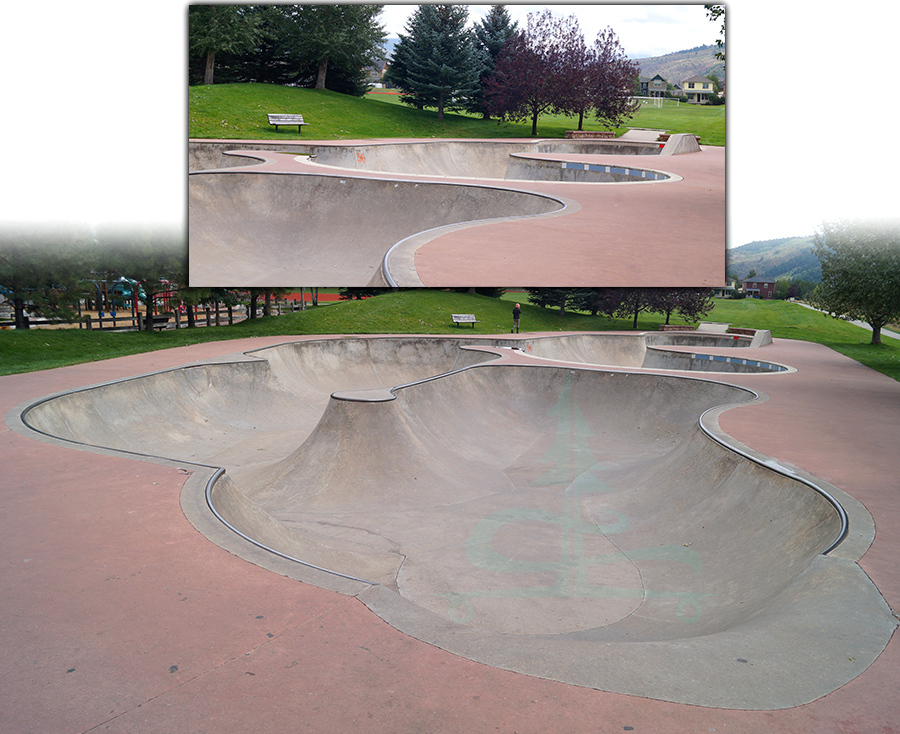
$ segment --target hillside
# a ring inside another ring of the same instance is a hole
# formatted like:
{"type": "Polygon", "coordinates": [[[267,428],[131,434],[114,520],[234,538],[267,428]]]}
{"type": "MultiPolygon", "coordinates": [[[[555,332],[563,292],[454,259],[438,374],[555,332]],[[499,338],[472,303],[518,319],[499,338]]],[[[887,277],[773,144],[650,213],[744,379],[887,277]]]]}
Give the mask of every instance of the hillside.
{"type": "Polygon", "coordinates": [[[642,77],[652,77],[658,74],[672,84],[679,84],[684,80],[694,76],[706,76],[712,72],[716,73],[720,81],[724,84],[725,78],[724,62],[714,58],[718,49],[714,44],[668,54],[662,56],[636,59],[640,67],[642,77]]]}
{"type": "Polygon", "coordinates": [[[801,279],[816,282],[821,281],[821,268],[818,260],[812,252],[813,236],[776,239],[754,242],[728,250],[726,254],[726,272],[744,280],[751,270],[755,270],[757,276],[775,280],[785,278],[791,280],[801,279]]]}

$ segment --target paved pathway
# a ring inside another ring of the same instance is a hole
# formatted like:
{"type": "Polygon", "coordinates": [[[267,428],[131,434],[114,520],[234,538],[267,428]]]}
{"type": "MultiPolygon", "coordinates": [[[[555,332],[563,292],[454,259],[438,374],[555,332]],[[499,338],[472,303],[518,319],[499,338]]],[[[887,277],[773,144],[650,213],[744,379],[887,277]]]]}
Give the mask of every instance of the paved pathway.
{"type": "MultiPolygon", "coordinates": [[[[135,734],[177,731],[221,734],[272,731],[420,733],[424,732],[591,733],[804,732],[827,734],[900,732],[900,649],[895,638],[867,671],[837,691],[807,705],[779,711],[735,711],[674,704],[576,687],[503,671],[462,659],[395,631],[354,598],[295,582],[234,557],[199,534],[180,512],[179,495],[186,476],[177,469],[125,458],[84,452],[26,438],[5,426],[2,434],[3,471],[0,480],[0,639],[3,655],[0,689],[0,732],[45,734],[97,731],[135,734]]],[[[859,563],[895,610],[900,602],[900,577],[895,570],[900,544],[900,505],[893,457],[900,442],[900,384],[817,344],[778,340],[761,351],[765,358],[798,367],[797,373],[720,377],[762,391],[769,400],[722,415],[721,427],[741,442],[835,484],[863,502],[876,521],[876,540],[859,563]]],[[[47,394],[284,341],[284,336],[192,346],[0,379],[0,401],[5,411],[47,394]]]]}

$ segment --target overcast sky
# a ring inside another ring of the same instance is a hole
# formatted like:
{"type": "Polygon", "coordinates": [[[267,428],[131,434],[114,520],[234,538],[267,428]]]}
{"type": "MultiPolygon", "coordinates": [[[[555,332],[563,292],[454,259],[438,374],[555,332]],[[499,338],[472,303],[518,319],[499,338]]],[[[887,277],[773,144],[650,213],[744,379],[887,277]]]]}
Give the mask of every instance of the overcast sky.
{"type": "MultiPolygon", "coordinates": [[[[181,0],[160,0],[152,5],[124,0],[50,0],[37,6],[16,2],[4,8],[5,37],[0,56],[5,73],[0,137],[3,143],[0,222],[145,222],[181,225],[186,215],[185,3],[181,0]],[[40,39],[30,32],[40,13],[40,39]]],[[[824,219],[897,213],[900,142],[894,121],[897,94],[890,83],[896,28],[900,27],[900,6],[892,3],[828,10],[806,3],[769,0],[734,0],[728,4],[729,24],[727,71],[729,245],[736,246],[755,240],[810,234],[824,219]]],[[[657,54],[714,42],[719,29],[704,17],[701,6],[581,4],[551,7],[555,14],[577,13],[587,38],[610,24],[630,55],[657,54]]],[[[389,31],[399,30],[412,6],[391,7],[383,17],[389,31]]],[[[543,6],[510,6],[518,13],[543,6]]],[[[485,6],[472,6],[472,17],[479,17],[485,6]]]]}
{"type": "MultiPolygon", "coordinates": [[[[549,8],[558,18],[575,14],[587,42],[592,43],[599,31],[612,27],[629,58],[634,59],[660,55],[716,42],[716,29],[707,18],[703,5],[652,5],[634,4],[606,5],[598,4],[542,5],[526,4],[522,5],[506,5],[512,20],[518,22],[520,28],[526,28],[528,13],[540,13],[549,8]]],[[[381,21],[390,38],[404,32],[407,20],[418,5],[386,5],[381,21]]],[[[469,5],[470,26],[477,23],[487,15],[492,5],[469,5]]]]}

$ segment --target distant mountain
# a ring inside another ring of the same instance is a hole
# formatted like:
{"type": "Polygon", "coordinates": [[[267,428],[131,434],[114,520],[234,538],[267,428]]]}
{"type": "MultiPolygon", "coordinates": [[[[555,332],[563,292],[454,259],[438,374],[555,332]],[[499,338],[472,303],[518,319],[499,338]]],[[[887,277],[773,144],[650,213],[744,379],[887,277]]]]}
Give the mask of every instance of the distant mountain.
{"type": "Polygon", "coordinates": [[[821,281],[821,270],[819,261],[812,251],[814,236],[767,240],[749,243],[726,251],[726,271],[728,275],[735,275],[742,280],[747,278],[751,270],[755,270],[758,277],[774,280],[784,279],[793,280],[801,279],[816,282],[821,281]]]}
{"type": "Polygon", "coordinates": [[[718,47],[714,45],[707,45],[655,57],[643,58],[634,60],[640,65],[640,76],[651,78],[657,74],[663,77],[668,83],[680,85],[682,81],[694,76],[706,76],[711,73],[716,73],[721,83],[725,83],[725,63],[715,58],[718,47]]]}

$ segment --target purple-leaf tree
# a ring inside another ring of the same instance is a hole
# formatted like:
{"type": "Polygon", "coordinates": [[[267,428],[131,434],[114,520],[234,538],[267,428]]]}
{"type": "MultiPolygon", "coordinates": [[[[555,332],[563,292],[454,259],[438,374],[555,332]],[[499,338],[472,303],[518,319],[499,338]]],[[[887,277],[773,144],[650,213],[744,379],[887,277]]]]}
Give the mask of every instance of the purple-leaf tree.
{"type": "Polygon", "coordinates": [[[599,32],[593,46],[588,77],[591,81],[589,88],[590,101],[588,105],[594,112],[598,120],[611,128],[619,127],[625,120],[632,117],[639,104],[632,96],[635,78],[639,76],[639,64],[628,59],[611,27],[599,32]]]}
{"type": "Polygon", "coordinates": [[[567,88],[573,77],[566,67],[567,49],[573,38],[580,34],[574,15],[565,20],[555,18],[549,9],[539,14],[529,13],[527,20],[527,28],[511,37],[497,59],[493,74],[486,82],[486,102],[491,115],[518,121],[528,119],[532,120],[532,135],[537,136],[537,121],[542,114],[563,109],[571,95],[567,88]]]}

